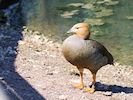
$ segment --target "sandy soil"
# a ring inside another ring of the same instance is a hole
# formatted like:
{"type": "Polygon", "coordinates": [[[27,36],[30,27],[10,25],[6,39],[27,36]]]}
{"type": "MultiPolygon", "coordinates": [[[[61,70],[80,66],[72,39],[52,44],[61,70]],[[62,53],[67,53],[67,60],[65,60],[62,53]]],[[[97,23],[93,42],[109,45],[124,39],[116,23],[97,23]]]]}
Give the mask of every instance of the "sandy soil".
{"type": "MultiPolygon", "coordinates": [[[[0,40],[4,42],[6,38],[8,40],[3,44],[5,45],[1,44],[1,47],[6,48],[2,51],[6,51],[5,55],[4,56],[4,62],[1,66],[0,71],[0,82],[4,88],[4,92],[7,94],[10,99],[8,100],[65,100],[132,100],[133,96],[133,67],[124,66],[120,65],[117,63],[115,63],[115,66],[108,65],[101,68],[98,73],[97,76],[97,82],[96,87],[97,85],[97,91],[93,94],[86,93],[83,88],[82,90],[76,89],[72,87],[72,84],[77,83],[79,80],[79,75],[77,70],[75,66],[73,66],[66,61],[63,56],[61,52],[61,44],[56,42],[51,41],[45,37],[41,37],[38,35],[25,35],[26,32],[23,32],[12,30],[12,34],[9,34],[11,30],[8,30],[7,34],[3,34],[5,35],[0,40]],[[13,32],[15,34],[12,36],[13,32]],[[16,38],[16,37],[20,37],[17,39],[16,38]],[[23,37],[23,39],[20,38],[21,37],[23,37]]],[[[89,71],[90,70],[85,70],[84,73],[84,81],[87,87],[91,79],[91,75],[89,71]]]]}

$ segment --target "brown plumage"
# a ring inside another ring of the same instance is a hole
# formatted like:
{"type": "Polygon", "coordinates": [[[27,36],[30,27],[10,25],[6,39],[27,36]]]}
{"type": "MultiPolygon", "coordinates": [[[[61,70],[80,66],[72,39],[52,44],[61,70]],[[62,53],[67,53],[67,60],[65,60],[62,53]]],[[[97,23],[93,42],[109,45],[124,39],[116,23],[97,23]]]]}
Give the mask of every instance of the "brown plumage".
{"type": "Polygon", "coordinates": [[[99,69],[103,66],[107,65],[108,64],[113,64],[113,58],[112,56],[103,45],[98,42],[94,40],[89,39],[90,35],[89,24],[85,23],[79,23],[75,25],[67,32],[70,33],[74,33],[73,35],[68,37],[63,43],[63,47],[62,50],[63,54],[67,61],[71,63],[71,64],[76,66],[78,69],[80,73],[80,84],[73,86],[77,88],[82,88],[84,87],[83,78],[83,69],[85,68],[90,70],[92,74],[92,82],[90,86],[90,88],[86,88],[86,91],[93,93],[95,90],[96,74],[99,69]]]}

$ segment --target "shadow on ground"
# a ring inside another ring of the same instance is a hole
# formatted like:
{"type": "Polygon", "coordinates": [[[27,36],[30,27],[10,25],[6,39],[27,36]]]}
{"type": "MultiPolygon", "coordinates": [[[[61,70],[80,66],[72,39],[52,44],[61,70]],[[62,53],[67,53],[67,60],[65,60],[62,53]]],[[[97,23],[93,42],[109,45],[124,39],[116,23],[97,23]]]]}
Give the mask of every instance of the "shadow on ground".
{"type": "Polygon", "coordinates": [[[0,65],[0,84],[3,88],[3,90],[9,99],[10,100],[45,100],[45,98],[34,89],[25,79],[16,72],[15,60],[17,56],[18,42],[23,39],[23,35],[22,35],[21,31],[15,31],[17,30],[9,27],[8,28],[2,27],[4,28],[0,28],[0,46],[1,50],[3,50],[4,55],[4,59],[2,63],[0,65]]]}
{"type": "MultiPolygon", "coordinates": [[[[18,44],[19,40],[22,40],[23,38],[21,27],[22,27],[21,19],[21,9],[18,3],[16,3],[20,0],[11,0],[13,1],[7,0],[4,0],[0,1],[0,11],[5,12],[3,13],[7,14],[2,16],[6,16],[6,20],[0,22],[0,90],[6,95],[8,99],[3,99],[0,92],[0,100],[45,100],[45,98],[39,93],[37,91],[34,87],[30,84],[21,76],[19,74],[16,70],[15,62],[18,52],[18,44]],[[14,4],[15,2],[16,4],[14,4]]],[[[2,18],[1,20],[3,20],[2,18]]]]}
{"type": "Polygon", "coordinates": [[[119,93],[123,92],[127,94],[129,93],[133,93],[133,87],[125,87],[117,85],[111,85],[103,84],[99,82],[97,82],[96,85],[97,88],[95,89],[98,91],[111,91],[113,93],[119,93]]]}

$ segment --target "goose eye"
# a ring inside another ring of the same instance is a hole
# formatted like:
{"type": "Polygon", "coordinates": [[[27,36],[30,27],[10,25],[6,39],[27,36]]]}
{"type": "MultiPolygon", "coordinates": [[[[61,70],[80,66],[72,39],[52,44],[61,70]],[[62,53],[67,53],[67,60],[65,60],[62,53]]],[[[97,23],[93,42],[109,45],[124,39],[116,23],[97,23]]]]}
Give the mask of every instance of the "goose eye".
{"type": "Polygon", "coordinates": [[[78,29],[79,29],[79,27],[75,28],[78,29]]]}

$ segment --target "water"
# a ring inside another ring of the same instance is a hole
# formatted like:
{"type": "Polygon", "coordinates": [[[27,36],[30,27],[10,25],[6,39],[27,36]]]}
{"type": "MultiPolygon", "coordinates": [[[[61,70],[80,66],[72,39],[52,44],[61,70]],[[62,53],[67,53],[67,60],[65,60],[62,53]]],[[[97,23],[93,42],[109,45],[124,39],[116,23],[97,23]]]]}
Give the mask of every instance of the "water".
{"type": "Polygon", "coordinates": [[[116,6],[111,8],[114,10],[114,15],[110,17],[104,18],[104,19],[107,24],[106,24],[101,27],[100,28],[100,32],[103,34],[99,37],[100,36],[95,36],[96,39],[102,42],[103,42],[103,44],[107,46],[112,53],[116,61],[122,63],[120,64],[124,64],[133,65],[133,20],[129,19],[126,18],[129,16],[133,16],[133,11],[130,9],[133,9],[133,1],[131,0],[119,0],[119,4],[116,6]]]}
{"type": "Polygon", "coordinates": [[[64,39],[66,35],[65,34],[61,34],[68,30],[69,26],[72,26],[75,22],[79,21],[71,18],[67,19],[68,18],[61,17],[61,12],[62,14],[63,9],[67,9],[69,7],[65,7],[67,4],[75,2],[81,2],[82,0],[51,0],[32,0],[32,2],[27,0],[28,1],[22,0],[22,4],[21,2],[22,7],[22,11],[24,19],[25,24],[30,28],[33,30],[37,30],[41,32],[45,35],[51,38],[56,38],[56,40],[62,40],[64,39]]]}
{"type": "Polygon", "coordinates": [[[56,40],[61,41],[65,39],[69,34],[65,34],[65,33],[74,23],[85,21],[91,23],[91,31],[92,33],[91,38],[92,38],[100,42],[107,47],[114,57],[116,61],[122,64],[132,65],[133,67],[133,9],[133,1],[131,0],[118,0],[114,2],[111,2],[115,0],[48,0],[44,0],[36,1],[38,0],[33,0],[34,2],[34,8],[33,10],[33,5],[31,2],[27,3],[22,3],[25,5],[23,9],[25,15],[27,20],[26,22],[28,26],[35,30],[39,30],[40,31],[47,36],[48,36],[55,39],[56,40]],[[94,19],[94,20],[90,20],[90,19],[94,19]],[[103,11],[102,13],[100,12],[103,11]]]}

